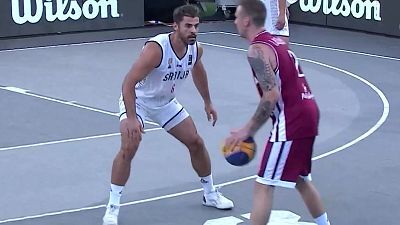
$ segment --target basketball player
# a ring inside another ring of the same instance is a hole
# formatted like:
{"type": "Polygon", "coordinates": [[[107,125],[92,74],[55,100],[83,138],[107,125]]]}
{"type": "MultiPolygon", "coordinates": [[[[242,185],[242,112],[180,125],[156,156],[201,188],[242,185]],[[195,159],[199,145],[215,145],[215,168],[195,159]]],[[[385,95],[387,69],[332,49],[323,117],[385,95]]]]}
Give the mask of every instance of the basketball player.
{"type": "Polygon", "coordinates": [[[289,0],[287,3],[287,0],[262,0],[266,8],[268,17],[267,15],[265,22],[265,29],[271,34],[279,37],[283,40],[288,44],[289,44],[289,30],[287,8],[289,4],[293,2],[293,0],[289,0]]]}
{"type": "Polygon", "coordinates": [[[271,116],[273,125],[262,159],[254,189],[253,208],[251,214],[252,225],[264,225],[268,222],[272,206],[274,188],[277,186],[297,189],[302,197],[311,214],[318,225],[330,225],[329,221],[318,192],[311,182],[311,160],[314,141],[318,131],[319,111],[315,99],[301,70],[295,55],[289,49],[285,42],[267,32],[264,27],[266,12],[264,4],[258,0],[241,0],[236,11],[235,24],[239,34],[251,43],[248,50],[248,60],[251,67],[256,85],[261,98],[255,113],[242,128],[232,132],[225,141],[226,146],[233,146],[249,137],[254,135],[271,116]]]}
{"type": "Polygon", "coordinates": [[[201,60],[203,50],[196,40],[199,23],[199,13],[196,7],[189,5],[185,5],[175,9],[173,15],[173,32],[155,36],[146,42],[138,59],[133,65],[123,81],[121,98],[119,103],[120,109],[120,119],[121,147],[113,162],[111,178],[111,188],[109,202],[103,219],[104,225],[117,225],[121,194],[130,174],[131,162],[139,146],[144,128],[144,121],[148,119],[154,121],[164,128],[167,132],[185,145],[189,151],[192,165],[199,178],[204,190],[203,205],[214,207],[220,209],[230,209],[234,206],[232,201],[225,197],[214,188],[209,156],[203,141],[197,132],[194,122],[185,109],[175,97],[175,93],[191,73],[194,83],[204,101],[207,117],[214,127],[217,120],[217,114],[211,102],[208,86],[207,76],[201,60]]]}

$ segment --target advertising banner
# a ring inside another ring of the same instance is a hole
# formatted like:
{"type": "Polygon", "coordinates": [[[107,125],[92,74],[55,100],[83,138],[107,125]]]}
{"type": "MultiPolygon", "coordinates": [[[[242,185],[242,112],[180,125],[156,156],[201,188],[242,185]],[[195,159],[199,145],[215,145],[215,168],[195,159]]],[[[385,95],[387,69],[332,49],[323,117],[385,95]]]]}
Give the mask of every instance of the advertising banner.
{"type": "Polygon", "coordinates": [[[321,25],[326,25],[326,15],[320,10],[316,8],[314,9],[313,7],[312,11],[309,10],[308,5],[311,2],[303,1],[305,0],[300,0],[290,5],[289,10],[290,14],[289,19],[290,21],[303,23],[321,25]]]}
{"type": "Polygon", "coordinates": [[[144,0],[2,0],[0,8],[0,37],[2,37],[56,33],[79,31],[99,30],[143,26],[144,22],[144,0]]]}
{"type": "Polygon", "coordinates": [[[324,25],[335,27],[352,29],[357,30],[390,35],[400,36],[400,18],[398,11],[400,8],[400,1],[384,0],[299,0],[289,8],[291,13],[290,17],[291,21],[313,24],[324,25]]]}

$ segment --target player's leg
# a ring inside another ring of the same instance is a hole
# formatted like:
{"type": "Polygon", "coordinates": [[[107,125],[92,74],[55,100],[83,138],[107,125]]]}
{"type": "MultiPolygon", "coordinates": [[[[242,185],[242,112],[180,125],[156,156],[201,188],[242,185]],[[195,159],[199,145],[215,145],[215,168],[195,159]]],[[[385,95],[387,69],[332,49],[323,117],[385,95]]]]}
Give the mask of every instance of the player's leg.
{"type": "Polygon", "coordinates": [[[296,188],[299,192],[302,198],[310,213],[315,220],[318,225],[328,225],[330,224],[326,213],[319,193],[315,187],[311,182],[311,175],[312,155],[315,138],[314,137],[294,141],[294,147],[299,154],[297,163],[300,165],[303,165],[300,175],[297,179],[296,184],[296,188]]]}
{"type": "Polygon", "coordinates": [[[198,134],[193,121],[191,117],[189,116],[182,121],[178,124],[169,130],[168,133],[169,133],[181,142],[188,148],[190,155],[192,165],[197,174],[201,177],[205,177],[211,174],[211,165],[209,155],[206,149],[202,138],[198,134]]]}
{"type": "Polygon", "coordinates": [[[214,187],[213,182],[211,171],[211,165],[209,155],[204,144],[203,139],[199,135],[191,117],[189,116],[168,131],[172,135],[181,142],[187,147],[189,151],[192,164],[194,169],[198,175],[203,186],[204,191],[203,204],[207,206],[215,207],[221,209],[228,209],[233,208],[233,202],[220,194],[214,187]]]}
{"type": "MultiPolygon", "coordinates": [[[[133,139],[128,137],[128,134],[123,130],[121,130],[121,144],[120,149],[116,155],[113,161],[111,176],[111,183],[109,201],[107,206],[106,212],[103,218],[103,225],[118,225],[118,217],[120,202],[122,191],[130,175],[131,166],[131,162],[137,151],[139,144],[141,140],[140,138],[133,139]]],[[[126,122],[126,112],[124,104],[121,98],[120,100],[120,126],[126,122]]],[[[144,127],[144,122],[142,119],[144,115],[144,112],[138,105],[136,109],[138,119],[144,127]]]]}
{"type": "Polygon", "coordinates": [[[151,117],[158,123],[170,134],[182,143],[188,148],[192,165],[199,178],[204,190],[205,201],[205,205],[213,206],[217,208],[224,209],[233,207],[233,202],[221,195],[215,188],[213,182],[211,170],[211,165],[209,155],[202,138],[199,135],[192,119],[180,103],[175,98],[167,105],[159,110],[160,111],[151,117]]]}
{"type": "Polygon", "coordinates": [[[315,220],[318,225],[328,225],[330,224],[319,193],[313,184],[308,180],[301,177],[299,177],[296,186],[296,188],[299,192],[302,198],[310,213],[315,220]]]}
{"type": "Polygon", "coordinates": [[[268,142],[262,157],[260,168],[258,172],[258,176],[256,179],[257,184],[256,184],[254,192],[254,200],[251,218],[253,225],[264,225],[268,222],[272,206],[273,199],[273,188],[277,186],[280,187],[295,188],[296,182],[303,167],[299,162],[299,154],[300,156],[300,163],[302,153],[295,143],[295,141],[287,141],[283,142],[268,142]]]}
{"type": "Polygon", "coordinates": [[[270,215],[272,208],[274,186],[281,186],[285,187],[290,186],[296,186],[290,182],[283,181],[280,179],[282,175],[284,166],[290,147],[286,142],[268,142],[263,153],[260,165],[255,184],[253,198],[253,206],[251,214],[251,221],[253,225],[265,225],[269,220],[270,215]]]}
{"type": "Polygon", "coordinates": [[[273,198],[274,186],[267,185],[257,182],[255,182],[253,197],[253,207],[251,213],[250,220],[251,218],[252,225],[264,225],[268,223],[272,208],[273,198]]]}

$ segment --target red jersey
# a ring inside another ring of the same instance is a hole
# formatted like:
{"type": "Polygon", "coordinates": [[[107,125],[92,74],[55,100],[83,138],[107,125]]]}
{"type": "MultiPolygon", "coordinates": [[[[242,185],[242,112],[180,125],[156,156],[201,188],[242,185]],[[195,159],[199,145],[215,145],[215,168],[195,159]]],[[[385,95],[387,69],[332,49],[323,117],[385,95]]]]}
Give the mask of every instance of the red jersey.
{"type": "MultiPolygon", "coordinates": [[[[255,37],[251,44],[265,44],[272,48],[275,53],[277,61],[277,66],[275,70],[277,84],[280,88],[280,96],[271,115],[273,126],[270,136],[270,142],[276,142],[299,139],[303,138],[316,136],[318,134],[319,110],[316,102],[294,53],[289,50],[287,45],[280,39],[264,31],[255,37]]],[[[263,94],[253,70],[254,79],[260,96],[263,94]]]]}

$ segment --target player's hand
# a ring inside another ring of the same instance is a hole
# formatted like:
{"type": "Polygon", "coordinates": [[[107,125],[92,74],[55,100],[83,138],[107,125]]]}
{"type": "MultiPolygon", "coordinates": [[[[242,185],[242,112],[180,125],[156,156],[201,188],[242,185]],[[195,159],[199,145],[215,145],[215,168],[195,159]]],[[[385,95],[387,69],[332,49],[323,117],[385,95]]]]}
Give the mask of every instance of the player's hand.
{"type": "Polygon", "coordinates": [[[141,141],[142,137],[142,133],[144,133],[144,130],[141,124],[136,117],[132,118],[127,118],[121,121],[120,128],[121,135],[129,140],[134,140],[138,142],[141,141]]]}
{"type": "Polygon", "coordinates": [[[250,131],[245,127],[242,128],[237,130],[232,130],[229,137],[225,139],[225,146],[231,146],[232,148],[237,145],[241,142],[247,139],[250,135],[250,131]]]}
{"type": "Polygon", "coordinates": [[[209,104],[205,104],[205,110],[207,117],[208,121],[212,121],[212,126],[215,126],[216,123],[218,118],[217,113],[212,104],[211,103],[209,104]]]}
{"type": "Polygon", "coordinates": [[[285,24],[285,13],[287,12],[282,12],[284,13],[280,13],[280,14],[277,21],[276,26],[275,24],[276,29],[281,30],[284,28],[285,24]]]}

